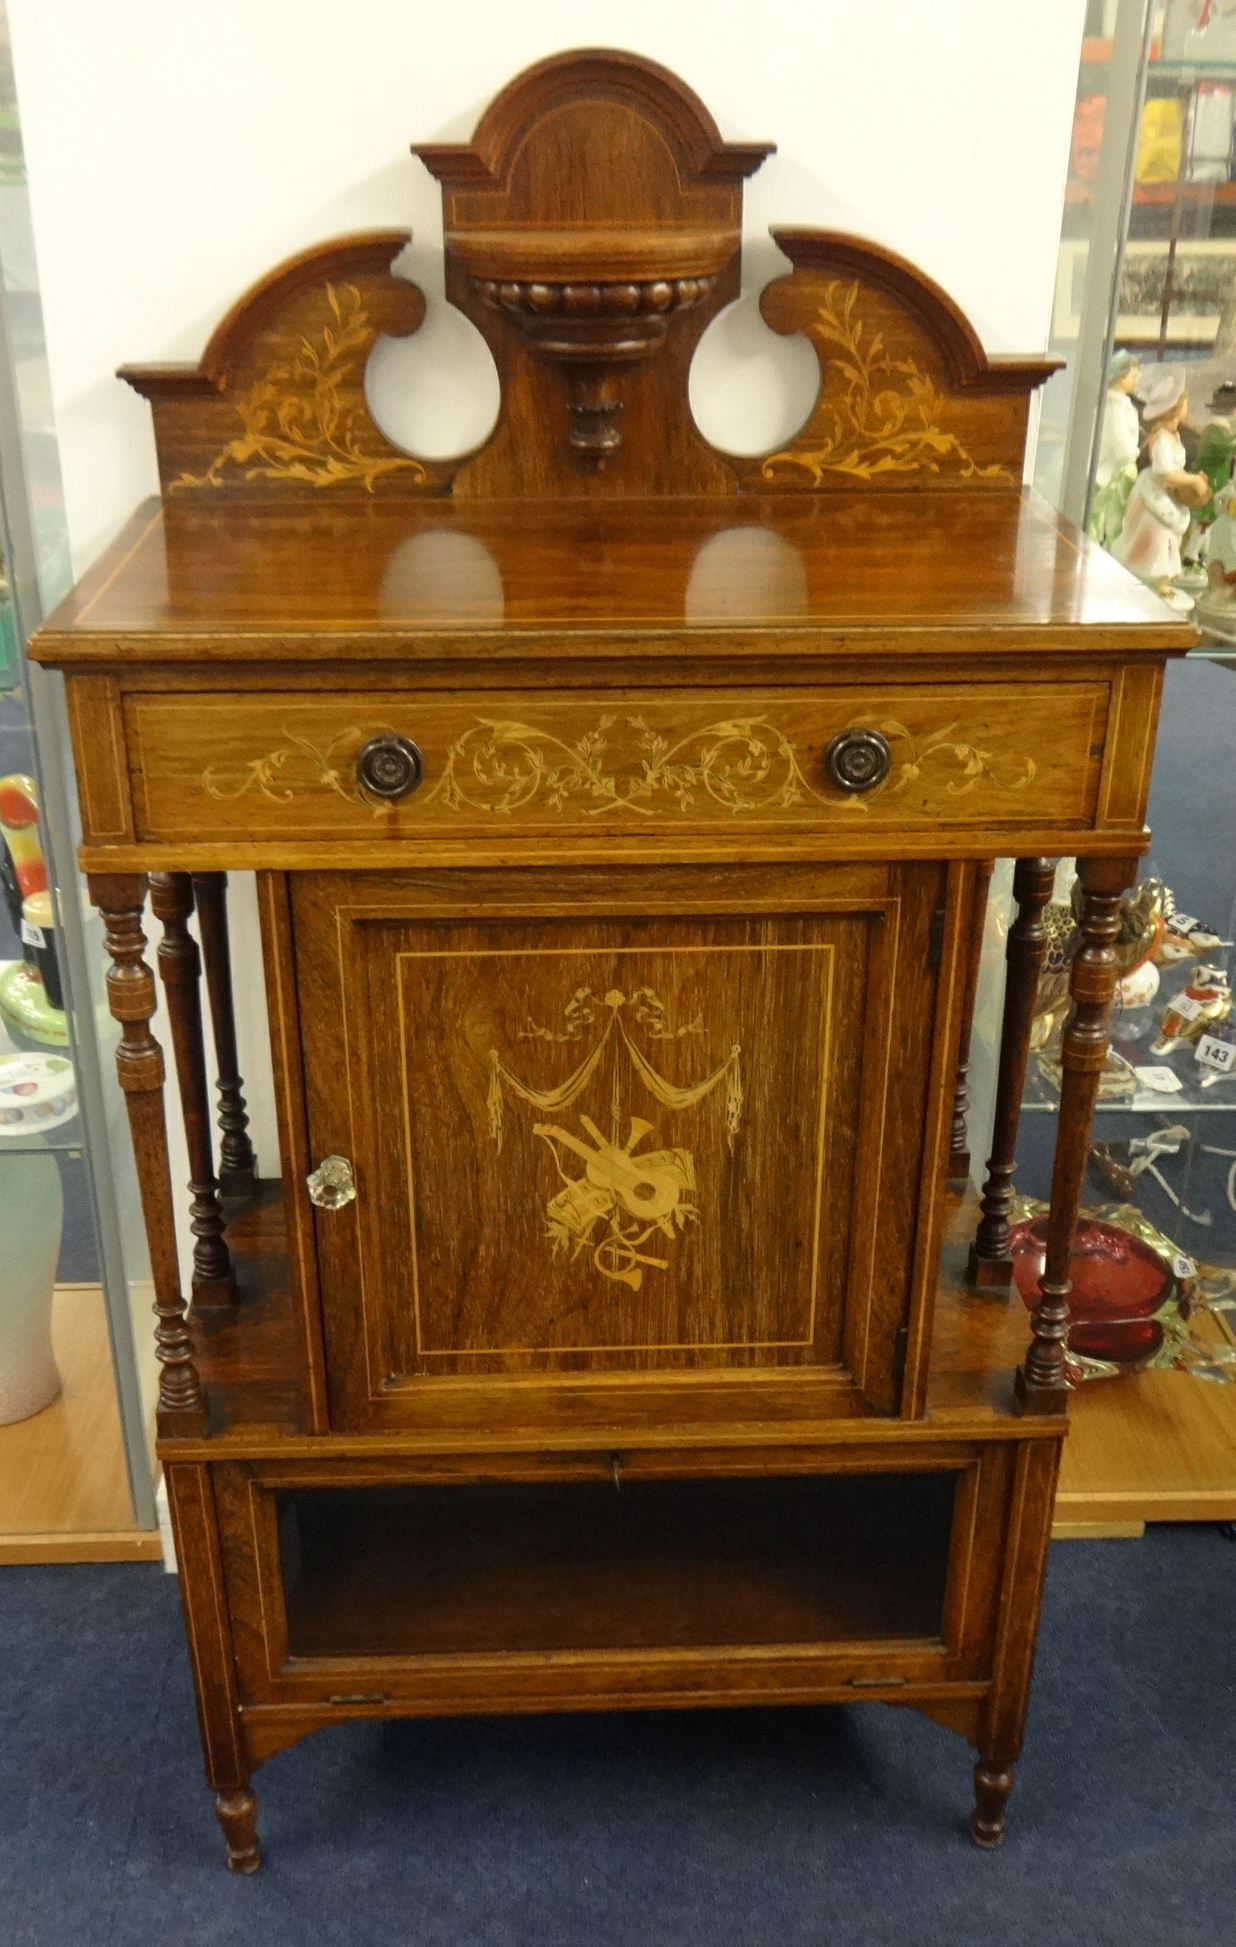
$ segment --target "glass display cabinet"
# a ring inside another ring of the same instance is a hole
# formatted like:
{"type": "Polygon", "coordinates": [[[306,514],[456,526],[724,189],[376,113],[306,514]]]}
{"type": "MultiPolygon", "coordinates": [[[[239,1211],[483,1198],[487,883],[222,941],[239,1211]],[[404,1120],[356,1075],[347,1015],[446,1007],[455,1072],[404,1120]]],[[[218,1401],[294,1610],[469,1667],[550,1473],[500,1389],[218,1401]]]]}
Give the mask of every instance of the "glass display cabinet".
{"type": "Polygon", "coordinates": [[[148,1416],[138,1362],[131,1312],[149,1305],[149,1279],[132,1216],[127,1146],[99,1046],[112,1038],[99,998],[101,947],[78,892],[62,698],[55,684],[25,661],[24,640],[71,579],[19,123],[5,18],[0,11],[0,1266],[0,1562],[159,1558],[148,1416]]]}
{"type": "MultiPolygon", "coordinates": [[[[1114,1332],[1077,1354],[1076,1371],[1105,1375],[1097,1385],[1079,1384],[1058,1502],[1058,1532],[1138,1532],[1146,1519],[1229,1519],[1236,1514],[1236,1395],[1231,1293],[1236,1280],[1236,1032],[1230,1011],[1236,912],[1236,786],[1230,761],[1236,730],[1236,531],[1232,525],[1236,406],[1236,0],[1096,0],[1087,8],[1054,309],[1052,348],[1065,360],[1044,405],[1034,480],[1039,489],[1199,627],[1196,650],[1167,672],[1148,816],[1153,838],[1117,949],[1129,971],[1122,983],[1088,1165],[1085,1202],[1139,1235],[1170,1267],[1164,1287],[1129,1303],[1114,1332]]],[[[1050,1148],[1059,1095],[1053,1055],[1057,989],[1072,933],[1066,864],[1046,914],[1044,960],[1018,1140],[1017,1189],[1031,1200],[1047,1196],[1050,1148]]]]}

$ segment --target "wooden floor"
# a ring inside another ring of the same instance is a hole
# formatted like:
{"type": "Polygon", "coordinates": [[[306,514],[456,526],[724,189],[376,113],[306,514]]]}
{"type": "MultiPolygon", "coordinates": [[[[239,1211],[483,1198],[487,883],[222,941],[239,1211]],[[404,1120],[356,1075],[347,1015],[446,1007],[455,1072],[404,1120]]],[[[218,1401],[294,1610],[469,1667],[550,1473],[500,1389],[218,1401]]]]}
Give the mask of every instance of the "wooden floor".
{"type": "Polygon", "coordinates": [[[0,1564],[23,1562],[159,1560],[161,1552],[157,1531],[138,1529],[131,1508],[103,1297],[98,1285],[59,1286],[53,1316],[53,1348],[64,1383],[61,1397],[32,1418],[0,1428],[0,1564]]]}

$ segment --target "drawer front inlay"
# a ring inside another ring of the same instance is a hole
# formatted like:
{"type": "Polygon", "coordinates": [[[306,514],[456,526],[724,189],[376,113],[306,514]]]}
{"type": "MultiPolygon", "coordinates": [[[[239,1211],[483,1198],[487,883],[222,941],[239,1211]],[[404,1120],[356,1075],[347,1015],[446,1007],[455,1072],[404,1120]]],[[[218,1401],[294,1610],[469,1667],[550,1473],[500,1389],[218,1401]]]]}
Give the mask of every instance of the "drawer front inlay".
{"type": "Polygon", "coordinates": [[[917,827],[940,823],[1092,823],[1109,692],[1103,683],[747,694],[598,697],[289,694],[129,696],[126,715],[138,830],[144,838],[368,836],[431,831],[437,836],[514,827],[527,831],[732,825],[917,827]],[[410,739],[424,756],[424,781],[398,803],[378,798],[363,783],[356,760],[374,737],[410,739]],[[877,731],[892,750],[889,774],[870,791],[846,791],[832,783],[823,760],[834,739],[849,729],[877,731]]]}

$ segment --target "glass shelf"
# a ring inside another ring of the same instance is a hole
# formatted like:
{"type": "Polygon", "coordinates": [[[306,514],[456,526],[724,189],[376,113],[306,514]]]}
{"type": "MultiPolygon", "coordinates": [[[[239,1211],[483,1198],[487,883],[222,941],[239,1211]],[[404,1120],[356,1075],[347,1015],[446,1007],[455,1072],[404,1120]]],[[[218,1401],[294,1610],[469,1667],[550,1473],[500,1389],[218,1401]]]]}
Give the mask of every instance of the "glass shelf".
{"type": "Polygon", "coordinates": [[[1148,67],[1148,77],[1175,80],[1187,85],[1199,80],[1214,78],[1224,78],[1236,80],[1236,58],[1230,57],[1222,60],[1208,61],[1163,61],[1152,59],[1148,67]]]}
{"type": "Polygon", "coordinates": [[[21,1132],[7,1139],[0,1133],[0,1169],[5,1155],[37,1153],[41,1151],[80,1152],[84,1149],[85,1138],[80,1112],[60,1126],[44,1133],[35,1131],[21,1132]]]}
{"type": "MultiPolygon", "coordinates": [[[[1201,1098],[1196,1093],[1184,1091],[1174,1094],[1146,1091],[1132,1096],[1100,1101],[1096,1107],[1096,1115],[1107,1113],[1134,1114],[1157,1114],[1169,1117],[1206,1112],[1230,1112],[1236,1109],[1236,1087],[1228,1082],[1226,1099],[1214,1091],[1201,1098]]],[[[1049,1092],[1051,1085],[1043,1078],[1028,1078],[1022,1113],[1056,1113],[1059,1108],[1059,1095],[1049,1092]]]]}

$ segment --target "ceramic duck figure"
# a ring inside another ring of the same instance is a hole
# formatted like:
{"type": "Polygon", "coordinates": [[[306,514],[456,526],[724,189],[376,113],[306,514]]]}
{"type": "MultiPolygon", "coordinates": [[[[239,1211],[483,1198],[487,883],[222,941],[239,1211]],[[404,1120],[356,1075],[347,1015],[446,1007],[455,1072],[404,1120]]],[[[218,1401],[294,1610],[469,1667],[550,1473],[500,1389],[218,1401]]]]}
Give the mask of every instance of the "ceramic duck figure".
{"type": "Polygon", "coordinates": [[[1225,972],[1212,967],[1197,966],[1185,990],[1173,997],[1164,1010],[1159,1037],[1151,1044],[1151,1052],[1157,1055],[1171,1052],[1183,1043],[1197,1040],[1211,1025],[1225,1021],[1231,1012],[1233,999],[1225,972]]]}

